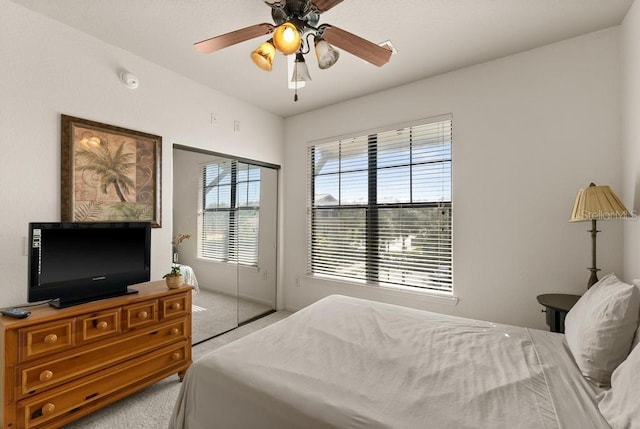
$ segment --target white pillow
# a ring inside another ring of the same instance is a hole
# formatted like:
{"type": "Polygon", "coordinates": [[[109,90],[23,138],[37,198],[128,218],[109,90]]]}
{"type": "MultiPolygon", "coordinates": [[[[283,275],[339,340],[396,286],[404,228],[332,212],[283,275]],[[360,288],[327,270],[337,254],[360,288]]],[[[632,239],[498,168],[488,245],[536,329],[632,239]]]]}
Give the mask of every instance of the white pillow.
{"type": "Polygon", "coordinates": [[[609,386],[611,375],[618,365],[624,361],[629,354],[640,315],[640,292],[637,287],[621,282],[613,273],[604,277],[584,294],[566,316],[565,325],[565,335],[567,343],[577,365],[585,377],[598,386],[609,386]]]}
{"type": "Polygon", "coordinates": [[[634,350],[622,364],[613,372],[611,382],[613,387],[603,394],[598,404],[601,413],[613,429],[635,429],[640,428],[640,400],[638,400],[638,394],[640,391],[640,347],[634,349],[634,350]]]}

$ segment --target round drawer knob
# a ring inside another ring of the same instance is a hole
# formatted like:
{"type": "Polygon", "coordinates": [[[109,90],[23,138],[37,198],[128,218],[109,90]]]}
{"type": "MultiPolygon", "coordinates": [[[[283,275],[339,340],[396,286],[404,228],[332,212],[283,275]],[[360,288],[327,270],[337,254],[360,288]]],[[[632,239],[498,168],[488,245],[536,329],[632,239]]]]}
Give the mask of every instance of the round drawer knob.
{"type": "Polygon", "coordinates": [[[97,323],[96,328],[100,330],[106,330],[108,327],[108,323],[105,321],[101,321],[97,323]]]}
{"type": "Polygon", "coordinates": [[[177,328],[172,328],[170,331],[171,335],[178,335],[180,332],[181,331],[177,328]]]}
{"type": "Polygon", "coordinates": [[[171,359],[174,360],[180,360],[182,355],[181,354],[180,352],[174,352],[173,354],[172,352],[171,359]]]}
{"type": "Polygon", "coordinates": [[[182,307],[180,303],[175,303],[171,305],[171,309],[178,310],[180,310],[182,307]]]}
{"type": "Polygon", "coordinates": [[[44,405],[41,410],[43,415],[48,415],[52,414],[55,410],[55,405],[51,403],[48,403],[44,405]]]}
{"type": "Polygon", "coordinates": [[[42,382],[45,382],[51,380],[53,377],[53,372],[49,370],[45,370],[41,372],[39,376],[39,380],[42,382]]]}
{"type": "Polygon", "coordinates": [[[56,342],[58,338],[56,334],[49,334],[44,337],[44,343],[47,344],[52,344],[56,342]]]}
{"type": "Polygon", "coordinates": [[[138,318],[142,320],[143,320],[147,319],[149,315],[148,314],[146,311],[142,311],[138,313],[138,318]]]}

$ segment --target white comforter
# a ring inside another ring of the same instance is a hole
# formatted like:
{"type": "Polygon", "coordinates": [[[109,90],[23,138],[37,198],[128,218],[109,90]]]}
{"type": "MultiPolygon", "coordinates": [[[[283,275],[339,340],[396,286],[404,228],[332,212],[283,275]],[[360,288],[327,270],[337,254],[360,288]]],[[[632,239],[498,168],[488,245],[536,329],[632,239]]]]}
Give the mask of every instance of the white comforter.
{"type": "Polygon", "coordinates": [[[323,299],[283,320],[221,348],[195,362],[187,372],[170,424],[170,428],[201,429],[226,428],[456,428],[609,428],[597,409],[594,397],[599,391],[580,375],[564,344],[563,335],[511,326],[449,316],[364,300],[335,295],[323,299]]]}

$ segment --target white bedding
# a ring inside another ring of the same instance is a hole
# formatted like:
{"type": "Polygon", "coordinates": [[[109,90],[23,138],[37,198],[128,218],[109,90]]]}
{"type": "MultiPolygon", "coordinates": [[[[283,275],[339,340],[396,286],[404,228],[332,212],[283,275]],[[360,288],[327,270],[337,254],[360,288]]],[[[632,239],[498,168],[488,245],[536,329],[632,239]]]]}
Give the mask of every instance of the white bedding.
{"type": "Polygon", "coordinates": [[[169,426],[174,429],[253,428],[565,428],[609,428],[597,409],[595,397],[600,390],[584,379],[572,359],[560,334],[449,316],[364,300],[334,295],[323,299],[279,322],[218,349],[195,362],[187,372],[169,426]]]}

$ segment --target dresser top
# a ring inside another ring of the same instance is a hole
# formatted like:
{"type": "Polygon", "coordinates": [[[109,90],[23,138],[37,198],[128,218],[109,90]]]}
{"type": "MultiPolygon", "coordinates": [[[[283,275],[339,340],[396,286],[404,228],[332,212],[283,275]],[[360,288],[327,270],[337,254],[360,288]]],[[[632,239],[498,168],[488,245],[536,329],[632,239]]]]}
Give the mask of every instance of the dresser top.
{"type": "Polygon", "coordinates": [[[175,289],[169,289],[163,279],[158,281],[147,282],[129,286],[129,289],[133,289],[138,291],[138,293],[103,299],[59,309],[52,307],[47,303],[25,308],[32,313],[29,317],[22,319],[17,319],[6,316],[0,317],[0,323],[3,330],[30,325],[36,321],[40,323],[65,317],[74,317],[79,315],[102,310],[106,308],[128,305],[154,297],[158,297],[169,296],[193,289],[189,284],[175,289]]]}

